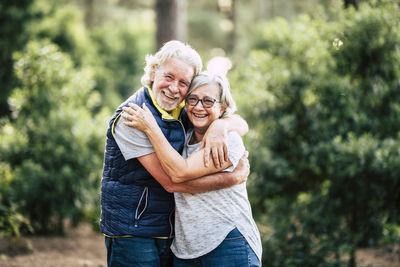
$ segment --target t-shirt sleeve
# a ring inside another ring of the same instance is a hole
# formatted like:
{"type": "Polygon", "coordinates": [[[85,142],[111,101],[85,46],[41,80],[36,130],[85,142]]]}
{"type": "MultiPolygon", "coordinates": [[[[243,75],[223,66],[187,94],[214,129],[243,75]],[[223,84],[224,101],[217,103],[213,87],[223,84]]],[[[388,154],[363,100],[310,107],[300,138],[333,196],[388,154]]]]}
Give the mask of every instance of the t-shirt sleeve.
{"type": "Polygon", "coordinates": [[[228,152],[229,161],[230,160],[232,164],[233,165],[222,171],[228,172],[232,172],[236,167],[239,161],[243,155],[245,151],[245,148],[242,139],[238,133],[234,132],[228,132],[227,140],[228,152]]]}
{"type": "Polygon", "coordinates": [[[154,149],[150,141],[145,133],[133,127],[127,126],[122,122],[127,121],[125,118],[119,117],[115,123],[114,130],[114,138],[120,149],[122,154],[126,160],[146,155],[154,152],[154,149]]]}

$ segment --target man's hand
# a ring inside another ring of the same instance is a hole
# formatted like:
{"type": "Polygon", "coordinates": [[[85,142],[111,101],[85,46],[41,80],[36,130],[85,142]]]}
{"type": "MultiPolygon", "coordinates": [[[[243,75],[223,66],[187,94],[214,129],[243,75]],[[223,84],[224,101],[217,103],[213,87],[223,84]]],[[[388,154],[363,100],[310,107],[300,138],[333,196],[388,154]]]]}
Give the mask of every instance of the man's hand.
{"type": "Polygon", "coordinates": [[[247,179],[250,173],[250,165],[248,159],[248,151],[245,151],[244,155],[242,157],[238,163],[236,167],[232,173],[234,174],[237,180],[237,183],[235,184],[239,184],[247,181],[247,179]]]}
{"type": "Polygon", "coordinates": [[[204,148],[204,162],[206,167],[208,167],[210,162],[210,155],[211,155],[215,168],[219,168],[223,163],[228,161],[228,151],[226,143],[227,141],[227,133],[224,120],[215,120],[209,127],[205,134],[203,138],[203,142],[201,148],[204,148]]]}

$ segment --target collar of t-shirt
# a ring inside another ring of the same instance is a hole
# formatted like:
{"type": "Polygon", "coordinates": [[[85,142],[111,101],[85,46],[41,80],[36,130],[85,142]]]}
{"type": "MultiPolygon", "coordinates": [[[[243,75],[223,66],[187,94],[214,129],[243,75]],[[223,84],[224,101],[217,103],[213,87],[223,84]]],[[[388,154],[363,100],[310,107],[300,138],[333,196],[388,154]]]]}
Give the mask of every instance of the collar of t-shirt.
{"type": "Polygon", "coordinates": [[[162,118],[165,119],[174,119],[178,120],[182,110],[183,109],[185,105],[185,101],[183,101],[179,104],[178,104],[176,108],[169,113],[159,106],[155,98],[151,88],[148,88],[149,93],[152,101],[154,105],[162,115],[162,118]]]}

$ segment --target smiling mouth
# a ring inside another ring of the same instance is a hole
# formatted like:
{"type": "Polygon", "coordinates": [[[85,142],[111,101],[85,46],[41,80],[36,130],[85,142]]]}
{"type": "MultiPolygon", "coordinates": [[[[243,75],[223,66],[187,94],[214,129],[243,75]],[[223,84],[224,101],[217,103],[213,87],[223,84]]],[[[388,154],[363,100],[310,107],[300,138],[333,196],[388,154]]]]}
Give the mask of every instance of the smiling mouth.
{"type": "Polygon", "coordinates": [[[163,94],[166,98],[172,101],[175,101],[179,99],[179,96],[172,96],[168,94],[164,91],[163,94]]]}
{"type": "Polygon", "coordinates": [[[194,117],[199,118],[204,118],[208,116],[207,114],[200,114],[192,113],[194,117]]]}

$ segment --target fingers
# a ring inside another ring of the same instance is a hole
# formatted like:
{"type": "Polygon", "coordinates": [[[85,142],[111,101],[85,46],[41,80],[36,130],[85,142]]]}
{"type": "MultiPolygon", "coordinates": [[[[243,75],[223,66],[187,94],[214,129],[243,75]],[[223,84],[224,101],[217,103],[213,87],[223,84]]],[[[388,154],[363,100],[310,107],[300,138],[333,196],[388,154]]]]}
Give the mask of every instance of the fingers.
{"type": "Polygon", "coordinates": [[[145,103],[143,103],[142,107],[144,111],[145,112],[150,115],[152,115],[151,111],[150,110],[145,103]]]}
{"type": "Polygon", "coordinates": [[[245,152],[239,161],[238,165],[239,164],[240,164],[244,166],[249,166],[250,164],[249,165],[248,155],[248,151],[245,151],[245,152]]]}
{"type": "Polygon", "coordinates": [[[137,110],[141,108],[136,104],[134,103],[128,103],[128,104],[132,109],[137,110]]]}
{"type": "Polygon", "coordinates": [[[219,166],[222,166],[224,164],[225,158],[224,152],[224,148],[220,148],[216,151],[218,152],[217,155],[218,153],[219,166]]]}
{"type": "Polygon", "coordinates": [[[122,117],[128,120],[128,121],[132,121],[134,119],[134,115],[136,115],[130,111],[126,111],[129,113],[122,113],[121,116],[122,117]]]}
{"type": "Polygon", "coordinates": [[[218,149],[213,149],[211,152],[213,161],[216,168],[219,168],[220,167],[219,154],[218,149]]]}
{"type": "Polygon", "coordinates": [[[136,127],[136,126],[135,122],[129,121],[124,121],[123,124],[127,126],[136,127]]]}
{"type": "Polygon", "coordinates": [[[127,107],[123,107],[124,114],[123,112],[122,115],[127,114],[133,115],[135,114],[135,110],[132,108],[127,107]]]}
{"type": "Polygon", "coordinates": [[[144,114],[142,109],[137,105],[133,103],[128,103],[129,107],[124,107],[122,108],[124,112],[121,113],[121,117],[122,117],[129,121],[123,124],[130,126],[134,126],[136,125],[135,122],[137,119],[142,119],[144,118],[144,114]]]}
{"type": "Polygon", "coordinates": [[[223,153],[225,162],[228,162],[229,160],[228,150],[226,145],[224,142],[223,149],[223,153]]]}
{"type": "Polygon", "coordinates": [[[131,115],[135,115],[138,111],[140,108],[139,106],[133,103],[128,103],[129,107],[124,107],[122,108],[125,113],[129,113],[131,115]]]}
{"type": "Polygon", "coordinates": [[[202,145],[203,147],[204,144],[204,162],[205,167],[208,167],[209,166],[210,156],[210,149],[206,144],[205,146],[204,143],[202,145]]]}
{"type": "Polygon", "coordinates": [[[215,168],[219,168],[225,163],[229,161],[229,158],[227,146],[225,144],[221,147],[216,147],[210,148],[206,145],[203,144],[204,148],[204,158],[205,166],[208,167],[209,165],[209,159],[211,155],[211,157],[215,168]]]}
{"type": "Polygon", "coordinates": [[[213,161],[214,164],[216,168],[220,168],[225,163],[229,161],[228,149],[227,148],[224,144],[222,147],[216,147],[211,149],[211,153],[213,161]]]}

